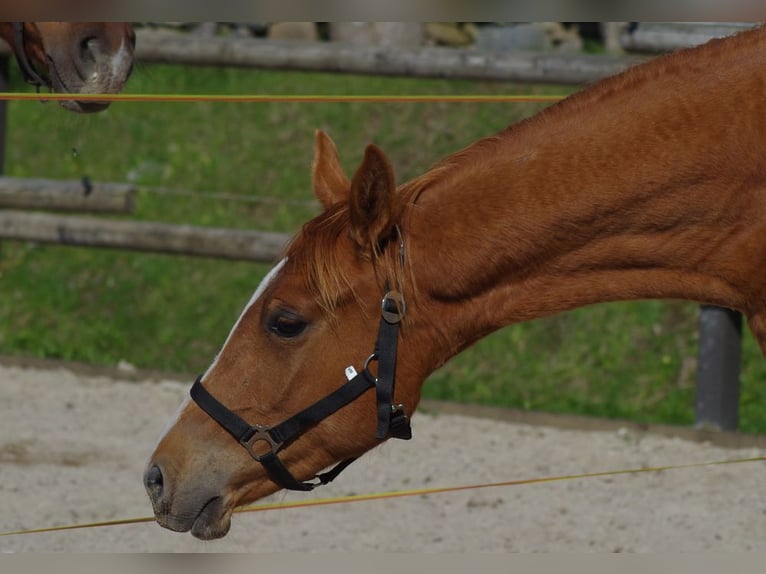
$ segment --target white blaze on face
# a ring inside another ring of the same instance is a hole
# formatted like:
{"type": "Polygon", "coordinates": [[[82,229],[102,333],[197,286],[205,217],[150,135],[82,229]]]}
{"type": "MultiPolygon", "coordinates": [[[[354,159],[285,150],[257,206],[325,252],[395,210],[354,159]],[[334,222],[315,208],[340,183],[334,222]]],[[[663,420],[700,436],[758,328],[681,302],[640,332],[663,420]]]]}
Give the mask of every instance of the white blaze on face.
{"type": "Polygon", "coordinates": [[[202,382],[215,366],[220,356],[246,313],[261,296],[268,286],[273,280],[286,262],[286,258],[280,261],[264,278],[257,288],[228,335],[221,349],[210,366],[205,372],[202,378],[202,382]]]}
{"type": "MultiPolygon", "coordinates": [[[[247,312],[260,297],[284,265],[287,259],[282,259],[264,278],[245,307],[237,321],[232,328],[228,336],[221,349],[202,377],[203,381],[215,366],[221,353],[223,352],[231,337],[247,312]]],[[[165,428],[161,434],[154,451],[167,433],[174,425],[191,400],[191,396],[187,396],[179,407],[176,413],[167,424],[165,428]]]]}

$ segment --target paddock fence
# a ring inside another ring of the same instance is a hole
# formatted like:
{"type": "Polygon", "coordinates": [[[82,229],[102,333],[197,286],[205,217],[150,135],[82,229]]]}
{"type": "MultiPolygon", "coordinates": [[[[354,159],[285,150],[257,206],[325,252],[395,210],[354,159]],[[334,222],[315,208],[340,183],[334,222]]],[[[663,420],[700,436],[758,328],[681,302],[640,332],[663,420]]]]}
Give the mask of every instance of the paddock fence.
{"type": "MultiPolygon", "coordinates": [[[[136,59],[140,63],[165,63],[177,65],[219,66],[382,75],[577,85],[589,84],[650,58],[647,54],[598,54],[498,52],[431,46],[413,49],[393,46],[347,45],[335,42],[278,41],[230,36],[214,37],[142,28],[137,31],[136,59]]],[[[140,221],[106,219],[93,215],[74,215],[60,212],[132,213],[135,189],[127,184],[0,177],[0,240],[22,241],[254,261],[273,261],[289,238],[286,234],[140,221]]],[[[700,306],[699,341],[696,399],[696,426],[736,431],[738,420],[742,317],[738,312],[711,306],[700,306]]],[[[749,25],[703,27],[692,33],[688,27],[639,26],[623,43],[626,48],[655,53],[699,43],[710,38],[730,34],[749,25]]],[[[7,117],[7,101],[0,101],[0,176],[3,172],[7,117]]],[[[9,51],[0,45],[0,91],[8,91],[9,51]]]]}
{"type": "Polygon", "coordinates": [[[181,255],[261,262],[274,261],[288,241],[290,235],[281,233],[250,230],[242,230],[142,221],[108,220],[94,217],[25,212],[18,210],[0,210],[0,239],[72,246],[118,249],[176,255],[181,255]]]}

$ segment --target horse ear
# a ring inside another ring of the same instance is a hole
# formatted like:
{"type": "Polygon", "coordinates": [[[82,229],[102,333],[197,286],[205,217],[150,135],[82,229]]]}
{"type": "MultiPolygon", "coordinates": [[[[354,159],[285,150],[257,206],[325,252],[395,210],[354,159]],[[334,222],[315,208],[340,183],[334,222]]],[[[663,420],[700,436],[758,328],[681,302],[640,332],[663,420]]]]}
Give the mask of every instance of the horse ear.
{"type": "Polygon", "coordinates": [[[351,185],[341,166],[336,146],[330,137],[323,130],[317,130],[315,134],[314,157],[312,172],[312,181],[314,194],[326,210],[334,204],[348,199],[349,191],[351,185]]]}
{"type": "Polygon", "coordinates": [[[392,166],[383,151],[372,144],[366,148],[364,157],[352,180],[349,202],[351,229],[351,236],[364,253],[370,255],[376,252],[379,246],[391,233],[396,223],[399,212],[396,191],[395,178],[392,166]]]}

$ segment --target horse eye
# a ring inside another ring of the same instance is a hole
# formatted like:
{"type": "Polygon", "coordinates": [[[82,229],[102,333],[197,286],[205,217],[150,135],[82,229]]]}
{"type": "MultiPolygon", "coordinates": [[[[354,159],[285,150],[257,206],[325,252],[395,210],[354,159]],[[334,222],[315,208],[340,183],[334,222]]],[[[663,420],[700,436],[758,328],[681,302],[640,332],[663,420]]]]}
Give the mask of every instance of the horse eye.
{"type": "Polygon", "coordinates": [[[296,337],[304,331],[308,323],[294,314],[283,311],[273,316],[270,320],[268,326],[269,330],[278,336],[287,339],[296,337]]]}

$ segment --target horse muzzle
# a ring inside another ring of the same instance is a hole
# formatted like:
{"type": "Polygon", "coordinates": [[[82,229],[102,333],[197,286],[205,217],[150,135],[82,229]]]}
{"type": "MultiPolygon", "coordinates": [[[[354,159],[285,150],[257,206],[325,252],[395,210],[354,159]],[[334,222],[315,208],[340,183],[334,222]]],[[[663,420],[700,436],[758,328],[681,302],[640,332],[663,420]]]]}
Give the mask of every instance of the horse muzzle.
{"type": "Polygon", "coordinates": [[[189,532],[198,539],[209,540],[223,537],[228,533],[231,523],[232,506],[226,503],[226,497],[220,494],[220,491],[208,483],[190,486],[183,490],[178,489],[174,490],[170,484],[166,484],[166,479],[159,465],[154,464],[144,472],[144,485],[151,502],[156,519],[160,526],[176,532],[189,532]]]}

